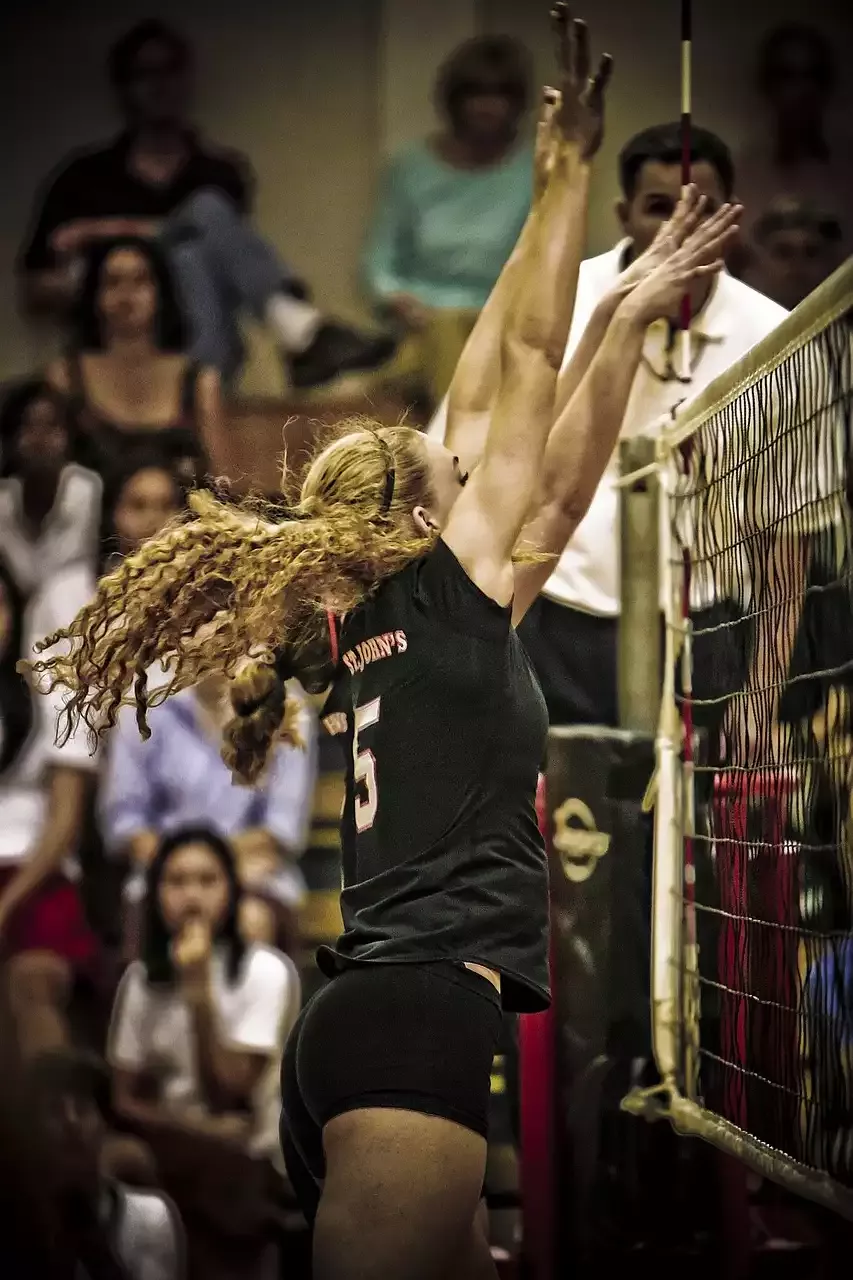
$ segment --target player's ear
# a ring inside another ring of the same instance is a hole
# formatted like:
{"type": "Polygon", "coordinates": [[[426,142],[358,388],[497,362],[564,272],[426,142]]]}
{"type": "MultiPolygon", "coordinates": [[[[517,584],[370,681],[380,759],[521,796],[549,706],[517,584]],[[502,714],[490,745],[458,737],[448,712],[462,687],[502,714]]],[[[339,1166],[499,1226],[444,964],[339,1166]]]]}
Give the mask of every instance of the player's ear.
{"type": "Polygon", "coordinates": [[[418,531],[426,535],[439,531],[438,525],[428,510],[424,506],[419,506],[413,509],[413,520],[418,531]]]}

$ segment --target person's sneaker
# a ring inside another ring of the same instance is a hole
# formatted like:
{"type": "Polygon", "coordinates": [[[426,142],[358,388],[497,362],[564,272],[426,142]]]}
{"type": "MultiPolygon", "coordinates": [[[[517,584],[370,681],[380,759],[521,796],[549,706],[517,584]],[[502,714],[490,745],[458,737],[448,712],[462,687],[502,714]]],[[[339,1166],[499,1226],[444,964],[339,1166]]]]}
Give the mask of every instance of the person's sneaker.
{"type": "Polygon", "coordinates": [[[303,353],[289,358],[291,384],[294,388],[305,389],[321,386],[342,373],[373,370],[389,359],[396,347],[396,340],[388,334],[366,335],[335,321],[327,321],[320,328],[311,346],[303,353]]]}

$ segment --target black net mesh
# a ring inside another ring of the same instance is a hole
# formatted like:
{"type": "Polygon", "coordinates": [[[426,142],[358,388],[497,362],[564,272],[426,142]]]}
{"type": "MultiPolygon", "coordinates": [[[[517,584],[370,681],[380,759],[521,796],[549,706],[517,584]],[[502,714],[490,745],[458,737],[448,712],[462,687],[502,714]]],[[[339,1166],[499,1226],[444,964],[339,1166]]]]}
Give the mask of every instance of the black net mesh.
{"type": "Polygon", "coordinates": [[[684,584],[684,609],[692,620],[677,683],[688,762],[693,764],[694,826],[685,843],[684,939],[685,991],[698,995],[698,1044],[685,1060],[685,1089],[700,1104],[786,1155],[853,1187],[853,630],[853,543],[851,537],[851,376],[853,325],[850,312],[794,351],[706,421],[679,451],[679,479],[672,499],[673,569],[684,584]]]}

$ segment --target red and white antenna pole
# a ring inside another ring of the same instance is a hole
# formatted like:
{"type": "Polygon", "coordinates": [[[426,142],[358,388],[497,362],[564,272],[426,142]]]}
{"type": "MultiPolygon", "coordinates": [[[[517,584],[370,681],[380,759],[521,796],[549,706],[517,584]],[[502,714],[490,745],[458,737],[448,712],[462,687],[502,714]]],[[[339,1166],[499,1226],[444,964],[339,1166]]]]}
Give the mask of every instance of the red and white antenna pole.
{"type": "MultiPolygon", "coordinates": [[[[681,0],[681,168],[682,187],[686,187],[691,179],[692,124],[692,0],[681,0]]],[[[691,338],[690,334],[691,308],[689,295],[685,294],[681,307],[679,342],[679,377],[687,383],[691,378],[691,338]]]]}

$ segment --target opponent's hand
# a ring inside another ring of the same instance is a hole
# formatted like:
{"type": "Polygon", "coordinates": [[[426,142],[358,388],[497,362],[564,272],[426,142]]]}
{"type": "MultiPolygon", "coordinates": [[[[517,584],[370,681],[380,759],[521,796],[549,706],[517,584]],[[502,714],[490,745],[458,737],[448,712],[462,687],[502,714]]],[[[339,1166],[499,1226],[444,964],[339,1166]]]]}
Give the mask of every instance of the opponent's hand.
{"type": "MultiPolygon", "coordinates": [[[[695,281],[718,273],[723,269],[725,252],[737,235],[737,221],[743,209],[738,205],[724,205],[710,218],[694,227],[678,245],[677,236],[682,235],[684,223],[679,223],[658,245],[658,262],[631,292],[628,302],[635,316],[646,324],[676,314],[682,299],[695,281]]],[[[701,213],[701,205],[684,218],[688,228],[701,213]]]]}
{"type": "Polygon", "coordinates": [[[208,988],[212,947],[212,938],[210,928],[206,921],[196,918],[186,922],[174,941],[172,947],[172,959],[180,978],[182,988],[187,995],[197,997],[207,993],[208,988]]]}
{"type": "Polygon", "coordinates": [[[560,78],[560,104],[555,116],[555,128],[564,141],[578,146],[584,159],[589,161],[597,152],[603,139],[605,94],[612,70],[612,57],[608,54],[603,54],[594,75],[590,74],[590,56],[588,28],[581,19],[573,19],[566,4],[558,0],[551,13],[560,78]]]}

